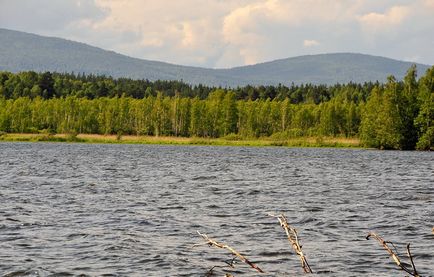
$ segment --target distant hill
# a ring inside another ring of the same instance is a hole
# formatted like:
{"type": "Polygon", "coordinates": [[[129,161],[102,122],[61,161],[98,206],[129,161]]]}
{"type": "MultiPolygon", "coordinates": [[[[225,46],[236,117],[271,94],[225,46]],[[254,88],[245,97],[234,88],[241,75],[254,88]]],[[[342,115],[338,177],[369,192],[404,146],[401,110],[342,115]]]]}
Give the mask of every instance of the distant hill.
{"type": "MultiPolygon", "coordinates": [[[[129,77],[134,79],[165,80],[182,80],[191,84],[200,84],[215,86],[221,86],[266,85],[311,83],[318,84],[328,84],[373,81],[385,81],[390,74],[401,80],[412,63],[381,57],[360,54],[342,53],[301,56],[248,66],[244,66],[228,69],[211,69],[178,65],[155,61],[144,60],[130,57],[81,43],[63,39],[42,36],[0,28],[0,71],[10,71],[15,72],[31,70],[35,71],[70,72],[112,76],[117,77],[129,77]]],[[[420,75],[424,73],[429,66],[417,64],[420,75]]]]}

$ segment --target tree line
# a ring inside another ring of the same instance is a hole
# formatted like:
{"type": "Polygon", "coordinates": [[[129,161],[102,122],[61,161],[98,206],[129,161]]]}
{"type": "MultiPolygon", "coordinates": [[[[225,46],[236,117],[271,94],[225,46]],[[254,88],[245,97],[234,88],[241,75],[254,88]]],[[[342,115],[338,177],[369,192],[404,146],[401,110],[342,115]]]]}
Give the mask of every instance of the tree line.
{"type": "Polygon", "coordinates": [[[267,87],[217,88],[202,86],[193,86],[177,81],[162,81],[152,82],[145,80],[117,79],[102,76],[25,72],[15,74],[7,72],[0,73],[0,131],[5,132],[33,133],[42,131],[62,133],[122,134],[164,136],[209,137],[225,137],[235,139],[267,137],[280,140],[296,137],[329,136],[359,137],[365,146],[386,149],[434,149],[434,66],[417,80],[416,66],[412,66],[403,81],[397,81],[392,75],[385,84],[375,83],[337,85],[332,86],[312,85],[267,87]]]}
{"type": "Polygon", "coordinates": [[[40,97],[44,99],[59,98],[69,96],[74,96],[81,98],[93,99],[103,97],[113,98],[122,96],[140,99],[150,96],[156,97],[158,93],[172,97],[176,95],[183,97],[205,99],[216,89],[234,92],[237,100],[255,100],[259,99],[282,100],[287,98],[294,104],[310,102],[316,104],[327,101],[339,94],[346,94],[348,98],[356,102],[365,101],[373,87],[380,84],[370,82],[362,84],[337,84],[333,86],[307,84],[286,86],[282,85],[274,86],[248,86],[233,88],[210,87],[202,85],[190,85],[180,81],[160,81],[138,80],[126,78],[115,79],[110,77],[78,74],[66,74],[46,72],[38,73],[32,71],[16,73],[0,72],[0,96],[9,99],[16,99],[20,97],[26,97],[33,98],[40,97]]]}

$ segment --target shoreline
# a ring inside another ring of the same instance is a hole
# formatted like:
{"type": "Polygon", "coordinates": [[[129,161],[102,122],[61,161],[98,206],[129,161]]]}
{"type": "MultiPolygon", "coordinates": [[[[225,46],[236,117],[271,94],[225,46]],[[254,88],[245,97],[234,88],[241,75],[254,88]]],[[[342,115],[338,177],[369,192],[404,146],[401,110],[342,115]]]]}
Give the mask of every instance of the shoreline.
{"type": "Polygon", "coordinates": [[[175,145],[199,145],[222,146],[241,146],[264,147],[270,146],[283,147],[309,147],[346,148],[363,148],[358,138],[326,137],[307,137],[291,138],[284,140],[279,140],[268,138],[246,139],[216,138],[186,137],[158,136],[160,137],[150,136],[144,136],[126,135],[122,136],[114,135],[86,134],[39,134],[17,133],[4,133],[0,135],[0,142],[59,142],[82,143],[124,144],[140,144],[175,145]]]}

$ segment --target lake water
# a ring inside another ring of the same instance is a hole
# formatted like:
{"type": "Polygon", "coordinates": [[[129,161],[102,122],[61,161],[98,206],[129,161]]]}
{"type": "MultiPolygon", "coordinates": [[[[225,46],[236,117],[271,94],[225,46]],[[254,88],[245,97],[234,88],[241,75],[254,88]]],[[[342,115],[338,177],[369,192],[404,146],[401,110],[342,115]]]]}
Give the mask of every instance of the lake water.
{"type": "MultiPolygon", "coordinates": [[[[106,276],[204,276],[212,266],[222,266],[232,257],[227,250],[193,245],[204,242],[195,231],[201,232],[236,249],[267,272],[266,276],[303,276],[298,257],[294,254],[277,219],[267,216],[269,212],[285,212],[290,224],[298,230],[303,250],[315,274],[323,276],[404,276],[378,242],[364,239],[369,231],[376,232],[387,240],[394,241],[404,259],[405,243],[411,243],[417,269],[422,276],[434,276],[434,236],[431,230],[434,225],[434,154],[427,152],[395,152],[364,150],[179,146],[30,143],[0,143],[0,274],[12,276],[69,276],[73,275],[106,276]]],[[[255,276],[256,272],[240,261],[231,272],[236,276],[255,276]]],[[[224,276],[225,268],[215,268],[216,276],[224,276]]]]}

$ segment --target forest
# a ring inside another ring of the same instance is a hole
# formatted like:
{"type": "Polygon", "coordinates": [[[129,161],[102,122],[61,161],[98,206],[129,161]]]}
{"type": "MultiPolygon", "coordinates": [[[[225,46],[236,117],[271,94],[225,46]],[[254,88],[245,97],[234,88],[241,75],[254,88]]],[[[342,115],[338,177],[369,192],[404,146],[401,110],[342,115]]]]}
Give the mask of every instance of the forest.
{"type": "Polygon", "coordinates": [[[247,139],[267,137],[281,140],[297,137],[358,137],[364,146],[382,149],[417,150],[434,150],[434,67],[429,69],[418,79],[416,66],[411,66],[402,82],[390,76],[386,83],[338,84],[331,86],[309,84],[285,86],[249,86],[232,88],[193,86],[180,81],[154,81],[76,74],[22,72],[18,73],[0,72],[0,133],[36,133],[40,132],[98,134],[169,136],[247,139]]]}

